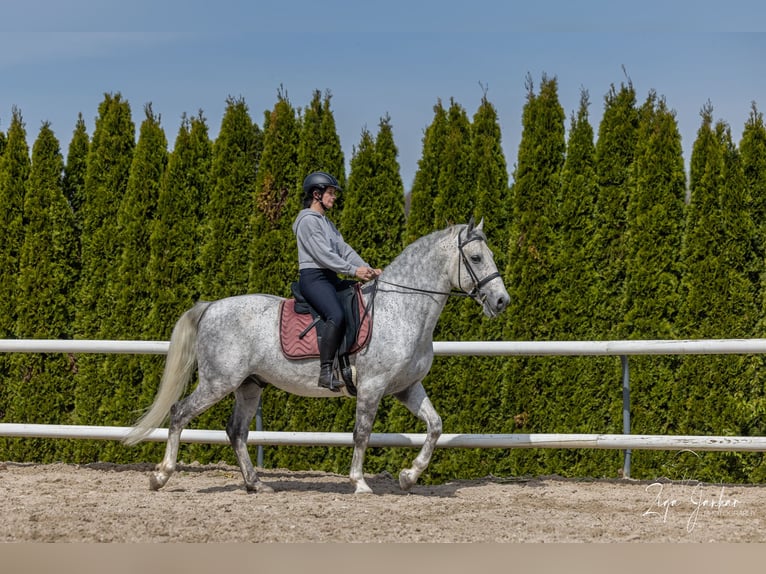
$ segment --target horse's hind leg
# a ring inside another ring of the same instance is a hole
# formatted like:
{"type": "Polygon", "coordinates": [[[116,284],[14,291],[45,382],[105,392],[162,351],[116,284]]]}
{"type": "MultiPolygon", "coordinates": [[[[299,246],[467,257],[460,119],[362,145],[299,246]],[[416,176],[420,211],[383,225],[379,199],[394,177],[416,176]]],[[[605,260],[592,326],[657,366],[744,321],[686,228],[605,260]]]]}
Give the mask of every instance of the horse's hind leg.
{"type": "Polygon", "coordinates": [[[235,406],[226,428],[227,435],[234,450],[248,491],[261,492],[273,492],[272,488],[261,482],[252,463],[247,447],[247,438],[250,424],[257,410],[262,391],[261,385],[251,379],[247,379],[235,392],[235,406]]]}
{"type": "Polygon", "coordinates": [[[441,418],[434,408],[424,389],[422,383],[418,383],[395,395],[415,416],[426,423],[427,429],[426,439],[418,455],[413,462],[412,467],[401,471],[399,477],[400,487],[404,490],[409,490],[417,481],[422,472],[427,468],[439,437],[442,432],[442,422],[441,418]]]}
{"type": "Polygon", "coordinates": [[[180,441],[181,432],[187,426],[191,420],[215,404],[231,392],[232,388],[224,385],[215,385],[207,384],[201,377],[200,382],[193,393],[173,405],[170,412],[170,422],[165,454],[163,460],[150,476],[150,489],[155,490],[162,488],[167,482],[175,470],[180,441]]]}

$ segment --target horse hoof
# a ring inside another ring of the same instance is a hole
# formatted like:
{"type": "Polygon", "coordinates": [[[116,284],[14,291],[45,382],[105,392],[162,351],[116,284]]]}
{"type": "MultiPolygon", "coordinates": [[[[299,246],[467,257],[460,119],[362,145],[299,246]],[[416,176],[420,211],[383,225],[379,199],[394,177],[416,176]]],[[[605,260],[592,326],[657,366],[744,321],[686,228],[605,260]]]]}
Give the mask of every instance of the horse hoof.
{"type": "Polygon", "coordinates": [[[399,485],[402,490],[407,491],[411,489],[415,484],[417,479],[412,477],[412,471],[408,470],[402,470],[399,475],[399,485]]]}
{"type": "Polygon", "coordinates": [[[150,490],[156,491],[163,487],[167,483],[167,478],[163,478],[163,476],[156,472],[149,475],[150,490]]]}
{"type": "Polygon", "coordinates": [[[356,484],[355,495],[366,495],[373,494],[373,492],[371,488],[365,483],[356,484]]]}

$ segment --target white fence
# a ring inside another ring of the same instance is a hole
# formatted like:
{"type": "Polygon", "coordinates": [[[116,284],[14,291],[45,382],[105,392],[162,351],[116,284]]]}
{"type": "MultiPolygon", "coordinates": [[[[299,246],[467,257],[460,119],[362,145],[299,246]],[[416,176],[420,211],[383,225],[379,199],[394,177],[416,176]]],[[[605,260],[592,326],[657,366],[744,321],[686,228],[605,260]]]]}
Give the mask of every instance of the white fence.
{"type": "MultiPolygon", "coordinates": [[[[628,355],[712,354],[766,354],[766,339],[715,339],[711,340],[633,340],[611,341],[493,342],[433,342],[435,355],[491,356],[619,356],[622,362],[623,410],[623,434],[443,434],[436,447],[473,448],[575,448],[616,449],[625,451],[623,476],[629,477],[631,449],[719,451],[766,451],[766,437],[635,435],[630,434],[630,391],[628,355]]],[[[0,352],[51,353],[91,353],[166,354],[169,342],[159,341],[63,340],[0,340],[0,352]]],[[[1,423],[0,436],[19,437],[119,440],[127,434],[129,427],[70,426],[1,423]]],[[[321,446],[353,446],[352,433],[265,432],[261,430],[259,421],[257,430],[249,434],[248,443],[261,447],[265,445],[321,446]]],[[[378,447],[420,447],[425,439],[425,434],[373,433],[369,446],[378,447]]],[[[181,436],[181,441],[203,443],[228,443],[225,431],[185,429],[181,436]]],[[[167,436],[167,429],[156,429],[147,440],[164,441],[167,436]]]]}

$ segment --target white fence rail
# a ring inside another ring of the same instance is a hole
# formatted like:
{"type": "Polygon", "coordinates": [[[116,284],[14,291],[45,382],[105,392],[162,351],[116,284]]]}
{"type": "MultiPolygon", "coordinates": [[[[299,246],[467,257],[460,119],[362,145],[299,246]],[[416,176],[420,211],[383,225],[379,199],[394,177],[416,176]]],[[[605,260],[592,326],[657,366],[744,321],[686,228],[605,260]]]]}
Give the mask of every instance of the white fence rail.
{"type": "MultiPolygon", "coordinates": [[[[628,355],[712,354],[766,354],[766,339],[708,339],[704,340],[654,340],[511,342],[433,342],[435,355],[486,356],[620,356],[623,370],[623,434],[444,434],[436,445],[441,448],[577,448],[616,449],[625,451],[624,476],[629,477],[631,449],[666,450],[688,449],[700,451],[766,451],[766,437],[635,435],[630,434],[630,393],[628,355]]],[[[0,352],[19,353],[86,353],[167,354],[169,342],[164,341],[56,340],[0,340],[0,352]]],[[[1,423],[0,436],[17,437],[121,440],[127,433],[130,427],[113,427],[1,423]]],[[[249,434],[247,443],[257,445],[329,446],[353,446],[352,433],[265,432],[259,426],[258,430],[249,434]]],[[[370,447],[419,447],[426,438],[423,434],[376,433],[371,436],[370,447]]],[[[180,437],[183,442],[226,444],[228,440],[224,431],[185,429],[180,437]]],[[[167,437],[167,429],[156,429],[146,440],[163,442],[167,437]]]]}

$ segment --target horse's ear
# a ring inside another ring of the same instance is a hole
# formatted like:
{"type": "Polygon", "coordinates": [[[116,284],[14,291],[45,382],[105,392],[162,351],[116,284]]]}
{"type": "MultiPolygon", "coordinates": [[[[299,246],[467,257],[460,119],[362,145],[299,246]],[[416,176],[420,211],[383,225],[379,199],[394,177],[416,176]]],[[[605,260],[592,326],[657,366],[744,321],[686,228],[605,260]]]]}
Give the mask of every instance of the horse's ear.
{"type": "Polygon", "coordinates": [[[471,216],[468,222],[467,227],[467,236],[470,235],[473,230],[475,225],[475,221],[473,216],[471,216]]]}
{"type": "Polygon", "coordinates": [[[475,230],[479,231],[483,231],[483,226],[484,218],[482,217],[479,223],[475,228],[475,230]]]}

